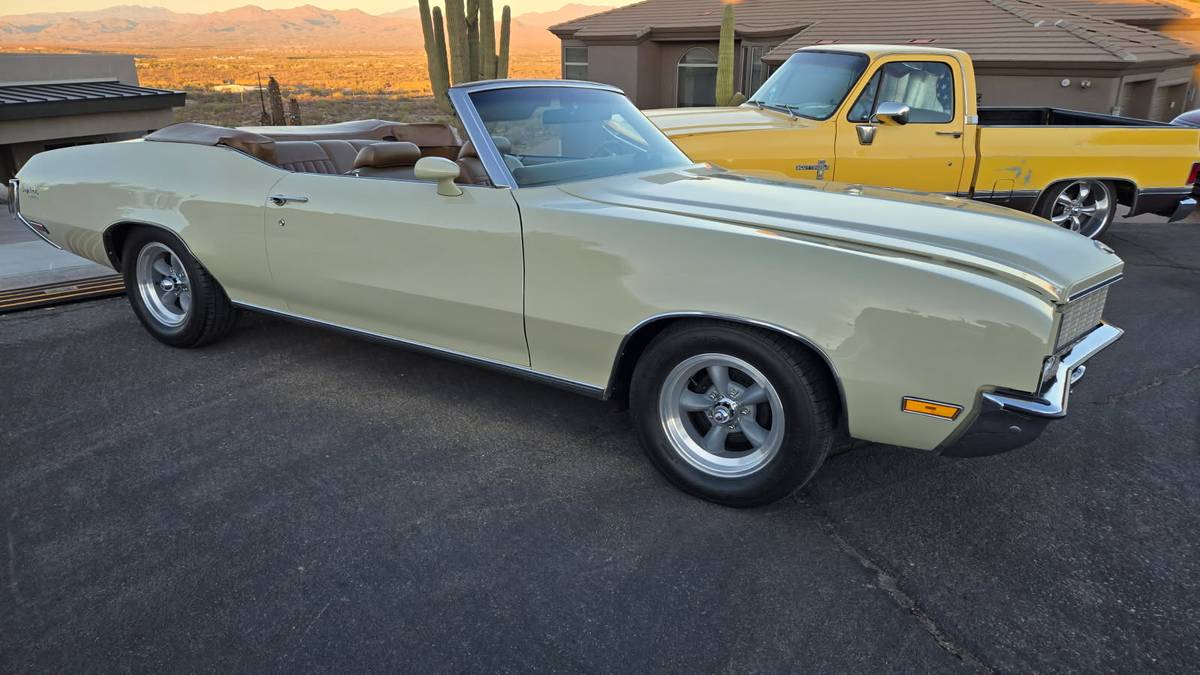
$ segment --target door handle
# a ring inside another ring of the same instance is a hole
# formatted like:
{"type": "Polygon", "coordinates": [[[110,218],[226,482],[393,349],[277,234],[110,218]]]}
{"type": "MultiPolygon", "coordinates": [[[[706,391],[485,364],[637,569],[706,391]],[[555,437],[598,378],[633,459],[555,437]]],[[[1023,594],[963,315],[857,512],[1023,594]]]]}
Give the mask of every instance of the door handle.
{"type": "Polygon", "coordinates": [[[964,132],[958,131],[936,131],[935,134],[939,136],[950,136],[954,138],[961,138],[964,132]]]}
{"type": "Polygon", "coordinates": [[[269,196],[269,200],[276,206],[283,206],[290,202],[303,203],[307,203],[309,200],[307,196],[299,196],[291,195],[277,194],[269,196]]]}

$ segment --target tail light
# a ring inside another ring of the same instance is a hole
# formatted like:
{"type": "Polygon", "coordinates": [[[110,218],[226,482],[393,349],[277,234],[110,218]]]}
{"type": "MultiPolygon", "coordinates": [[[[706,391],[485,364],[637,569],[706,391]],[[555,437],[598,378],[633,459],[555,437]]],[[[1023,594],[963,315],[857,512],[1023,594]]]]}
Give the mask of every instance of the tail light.
{"type": "Polygon", "coordinates": [[[1188,177],[1187,184],[1192,185],[1196,184],[1197,180],[1200,179],[1200,162],[1195,162],[1192,166],[1188,177]]]}

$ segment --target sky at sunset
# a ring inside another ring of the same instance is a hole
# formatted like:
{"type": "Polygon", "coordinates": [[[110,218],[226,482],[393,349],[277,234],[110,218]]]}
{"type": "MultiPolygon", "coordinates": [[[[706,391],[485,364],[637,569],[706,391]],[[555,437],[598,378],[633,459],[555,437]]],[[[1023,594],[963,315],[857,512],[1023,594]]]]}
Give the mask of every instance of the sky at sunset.
{"type": "MultiPolygon", "coordinates": [[[[161,6],[177,12],[202,13],[225,10],[250,4],[270,9],[287,8],[310,4],[327,9],[358,9],[375,15],[417,5],[416,0],[148,0],[144,2],[131,2],[127,0],[0,0],[0,15],[94,10],[122,4],[139,4],[147,6],[161,6]]],[[[514,14],[557,9],[573,0],[496,0],[497,12],[502,5],[511,5],[514,14]]],[[[580,4],[597,5],[615,5],[628,4],[634,0],[579,0],[580,4]]]]}

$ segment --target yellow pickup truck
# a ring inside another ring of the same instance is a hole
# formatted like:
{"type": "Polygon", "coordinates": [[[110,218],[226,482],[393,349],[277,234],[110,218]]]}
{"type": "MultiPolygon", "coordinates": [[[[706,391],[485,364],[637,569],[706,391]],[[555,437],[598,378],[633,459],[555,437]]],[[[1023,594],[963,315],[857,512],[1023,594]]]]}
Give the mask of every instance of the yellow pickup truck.
{"type": "Polygon", "coordinates": [[[1031,212],[1095,239],[1109,227],[1120,205],[1128,206],[1130,215],[1153,213],[1179,221],[1196,207],[1192,194],[1200,166],[1200,130],[1108,115],[1044,108],[978,108],[973,63],[962,50],[872,45],[839,45],[804,48],[790,57],[743,106],[728,108],[694,108],[647,111],[649,118],[692,158],[743,171],[764,172],[798,178],[867,184],[968,197],[1031,212]]]}

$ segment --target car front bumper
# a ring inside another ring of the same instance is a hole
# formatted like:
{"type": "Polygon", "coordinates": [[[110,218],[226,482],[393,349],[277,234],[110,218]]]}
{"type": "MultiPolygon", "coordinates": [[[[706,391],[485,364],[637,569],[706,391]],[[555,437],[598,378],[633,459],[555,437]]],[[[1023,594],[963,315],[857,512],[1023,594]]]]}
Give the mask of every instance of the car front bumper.
{"type": "Polygon", "coordinates": [[[1066,416],[1071,389],[1083,376],[1086,370],[1084,363],[1119,339],[1124,334],[1120,328],[1103,323],[1075,343],[1062,357],[1054,376],[1037,396],[1023,393],[1004,391],[989,391],[981,394],[977,414],[965,431],[942,447],[940,454],[955,457],[975,457],[997,454],[1026,445],[1037,439],[1049,423],[1066,416]]]}

